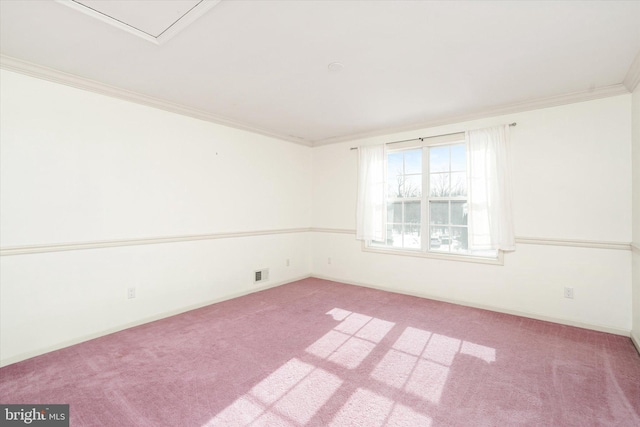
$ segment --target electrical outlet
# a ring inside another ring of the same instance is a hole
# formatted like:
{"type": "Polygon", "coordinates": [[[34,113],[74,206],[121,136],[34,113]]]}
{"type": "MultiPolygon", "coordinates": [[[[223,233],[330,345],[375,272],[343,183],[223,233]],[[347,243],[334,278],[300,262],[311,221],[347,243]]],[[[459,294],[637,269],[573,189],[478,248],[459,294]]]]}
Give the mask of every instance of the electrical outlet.
{"type": "Polygon", "coordinates": [[[328,257],[328,261],[327,262],[328,264],[332,264],[332,260],[331,257],[328,257]]]}
{"type": "Polygon", "coordinates": [[[134,287],[129,287],[127,291],[127,297],[128,299],[132,299],[136,298],[136,288],[134,287]]]}
{"type": "Polygon", "coordinates": [[[286,261],[286,266],[289,267],[290,265],[290,259],[287,258],[286,261]]]}
{"type": "Polygon", "coordinates": [[[574,289],[571,287],[565,287],[564,290],[564,297],[569,299],[573,299],[574,297],[574,289]]]}

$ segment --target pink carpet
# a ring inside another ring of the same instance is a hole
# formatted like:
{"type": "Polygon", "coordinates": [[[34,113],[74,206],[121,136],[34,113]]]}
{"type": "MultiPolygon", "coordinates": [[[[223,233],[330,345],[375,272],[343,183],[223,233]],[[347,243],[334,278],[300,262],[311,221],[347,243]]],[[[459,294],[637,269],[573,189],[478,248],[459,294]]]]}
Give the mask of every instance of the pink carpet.
{"type": "Polygon", "coordinates": [[[629,338],[428,300],[315,279],[307,279],[106,336],[0,369],[0,403],[69,403],[72,426],[514,426],[640,426],[640,358],[629,338]]]}

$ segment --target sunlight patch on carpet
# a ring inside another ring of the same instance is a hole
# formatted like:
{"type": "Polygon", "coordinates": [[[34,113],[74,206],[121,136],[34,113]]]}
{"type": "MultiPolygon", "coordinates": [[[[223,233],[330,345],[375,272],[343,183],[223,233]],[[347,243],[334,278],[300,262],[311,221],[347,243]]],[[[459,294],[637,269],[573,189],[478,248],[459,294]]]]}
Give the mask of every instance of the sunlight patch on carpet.
{"type": "Polygon", "coordinates": [[[439,403],[450,375],[450,370],[458,355],[472,356],[487,363],[496,362],[496,349],[413,327],[405,327],[390,348],[371,369],[368,381],[363,381],[347,393],[341,387],[349,377],[348,372],[360,367],[373,351],[397,325],[393,322],[337,308],[326,313],[339,323],[305,349],[306,357],[291,359],[266,377],[212,419],[203,427],[222,426],[230,424],[248,426],[303,426],[310,422],[330,400],[338,406],[330,424],[336,426],[349,425],[358,419],[358,425],[375,426],[431,426],[433,419],[421,411],[439,403]],[[410,407],[400,403],[416,402],[416,406],[410,407]],[[344,400],[336,401],[337,394],[344,400]],[[403,393],[392,399],[398,393],[403,393]]]}
{"type": "Polygon", "coordinates": [[[306,348],[306,352],[349,369],[356,369],[360,364],[395,325],[395,323],[365,315],[346,311],[335,307],[327,313],[334,318],[342,318],[342,321],[322,337],[306,348]]]}
{"type": "Polygon", "coordinates": [[[450,368],[458,354],[470,355],[489,363],[496,361],[495,349],[438,334],[416,328],[408,327],[404,331],[376,366],[371,373],[371,378],[392,387],[405,391],[433,404],[439,403],[449,375],[450,368]]]}
{"type": "Polygon", "coordinates": [[[398,340],[393,344],[392,348],[393,348],[411,355],[420,356],[423,352],[425,347],[431,336],[431,332],[411,327],[407,327],[402,333],[398,340]]]}
{"type": "Polygon", "coordinates": [[[406,385],[405,390],[423,399],[435,404],[440,403],[440,398],[445,387],[449,372],[449,368],[434,362],[422,359],[418,361],[413,372],[406,385]]]}
{"type": "Polygon", "coordinates": [[[473,356],[486,362],[491,363],[496,361],[496,353],[495,349],[477,344],[466,341],[464,341],[461,348],[460,353],[468,355],[473,356]]]}
{"type": "Polygon", "coordinates": [[[370,427],[379,426],[385,426],[430,427],[432,423],[431,418],[412,409],[404,405],[397,403],[390,399],[365,388],[359,388],[352,394],[348,400],[336,415],[330,425],[336,427],[352,425],[358,425],[370,427]]]}
{"type": "Polygon", "coordinates": [[[327,314],[332,316],[334,320],[341,321],[345,319],[348,315],[352,313],[352,312],[338,308],[333,308],[333,309],[326,313],[327,314]]]}
{"type": "Polygon", "coordinates": [[[356,419],[361,426],[383,426],[385,420],[393,407],[393,401],[385,397],[363,388],[358,388],[351,396],[336,415],[330,425],[337,427],[350,425],[354,425],[356,419]]]}
{"type": "Polygon", "coordinates": [[[247,393],[239,398],[209,421],[204,427],[236,425],[249,426],[259,425],[272,426],[297,426],[306,424],[328,400],[342,384],[342,380],[335,375],[294,358],[287,362],[256,385],[247,393]]]}

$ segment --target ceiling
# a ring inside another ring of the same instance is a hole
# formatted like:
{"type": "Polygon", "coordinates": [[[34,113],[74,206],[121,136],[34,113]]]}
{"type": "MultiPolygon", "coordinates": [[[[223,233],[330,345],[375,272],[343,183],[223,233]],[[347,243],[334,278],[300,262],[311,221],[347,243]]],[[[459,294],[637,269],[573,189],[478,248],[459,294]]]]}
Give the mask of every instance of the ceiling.
{"type": "Polygon", "coordinates": [[[10,64],[36,64],[93,87],[104,83],[103,92],[118,93],[206,119],[308,145],[315,145],[438,124],[575,94],[606,93],[629,89],[630,80],[637,84],[640,62],[640,1],[230,1],[123,1],[79,0],[74,8],[53,0],[0,0],[0,44],[4,69],[10,64]],[[78,10],[82,3],[104,10],[129,26],[144,26],[155,38],[200,2],[208,8],[185,23],[171,38],[156,43],[78,10]],[[343,67],[328,67],[338,61],[343,67]]]}

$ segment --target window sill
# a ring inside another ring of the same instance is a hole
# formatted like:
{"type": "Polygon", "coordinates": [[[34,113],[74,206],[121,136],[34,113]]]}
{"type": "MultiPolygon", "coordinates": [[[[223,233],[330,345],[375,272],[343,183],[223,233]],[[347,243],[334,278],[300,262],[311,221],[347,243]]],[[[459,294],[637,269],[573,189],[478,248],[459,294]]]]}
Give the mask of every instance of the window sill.
{"type": "Polygon", "coordinates": [[[387,248],[383,247],[369,246],[363,240],[362,245],[362,250],[365,252],[413,257],[434,259],[452,261],[476,263],[494,265],[504,265],[504,260],[503,251],[498,251],[498,255],[497,258],[491,258],[459,254],[453,254],[429,252],[425,252],[417,250],[395,249],[387,248]]]}

